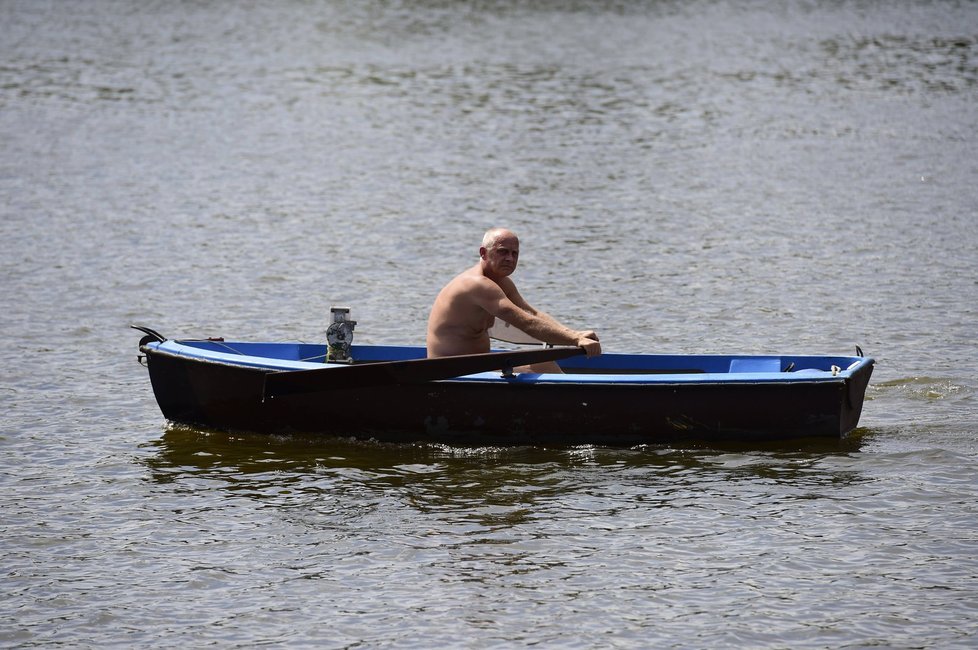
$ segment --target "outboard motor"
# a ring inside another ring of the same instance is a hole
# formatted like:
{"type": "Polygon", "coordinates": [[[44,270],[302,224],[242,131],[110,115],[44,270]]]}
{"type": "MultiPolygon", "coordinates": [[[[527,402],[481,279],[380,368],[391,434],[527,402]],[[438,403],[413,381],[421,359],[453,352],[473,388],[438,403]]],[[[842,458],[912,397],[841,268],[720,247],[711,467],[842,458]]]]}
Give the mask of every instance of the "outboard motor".
{"type": "Polygon", "coordinates": [[[354,363],[350,353],[356,321],[348,319],[350,309],[346,307],[331,307],[332,321],[326,332],[327,348],[326,362],[335,363],[354,363]]]}

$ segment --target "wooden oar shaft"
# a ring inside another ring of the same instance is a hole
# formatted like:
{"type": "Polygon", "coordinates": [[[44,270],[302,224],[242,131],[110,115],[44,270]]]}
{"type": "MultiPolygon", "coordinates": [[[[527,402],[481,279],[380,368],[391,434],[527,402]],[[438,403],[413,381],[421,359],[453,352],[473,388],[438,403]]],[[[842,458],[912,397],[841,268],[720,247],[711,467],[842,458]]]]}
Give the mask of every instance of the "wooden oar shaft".
{"type": "Polygon", "coordinates": [[[359,388],[440,380],[496,370],[562,359],[584,354],[584,349],[577,347],[559,347],[544,349],[521,350],[386,362],[268,373],[265,378],[264,396],[268,398],[333,389],[359,388]]]}

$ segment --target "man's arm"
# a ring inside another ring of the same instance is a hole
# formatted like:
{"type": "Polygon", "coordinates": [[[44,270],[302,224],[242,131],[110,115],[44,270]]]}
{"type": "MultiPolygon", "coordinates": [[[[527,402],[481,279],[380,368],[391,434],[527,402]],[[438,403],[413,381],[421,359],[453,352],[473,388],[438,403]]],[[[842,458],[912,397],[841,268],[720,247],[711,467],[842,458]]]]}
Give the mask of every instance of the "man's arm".
{"type": "Polygon", "coordinates": [[[600,346],[597,335],[592,331],[578,331],[568,328],[546,313],[536,310],[523,300],[511,281],[504,286],[487,279],[479,287],[475,297],[479,305],[494,317],[499,318],[543,342],[562,345],[573,345],[583,347],[589,357],[600,354],[600,346]]]}
{"type": "Polygon", "coordinates": [[[508,298],[518,307],[528,313],[547,322],[552,326],[559,329],[568,329],[547,313],[537,309],[530,305],[521,295],[513,282],[508,278],[503,278],[498,284],[508,298]]]}

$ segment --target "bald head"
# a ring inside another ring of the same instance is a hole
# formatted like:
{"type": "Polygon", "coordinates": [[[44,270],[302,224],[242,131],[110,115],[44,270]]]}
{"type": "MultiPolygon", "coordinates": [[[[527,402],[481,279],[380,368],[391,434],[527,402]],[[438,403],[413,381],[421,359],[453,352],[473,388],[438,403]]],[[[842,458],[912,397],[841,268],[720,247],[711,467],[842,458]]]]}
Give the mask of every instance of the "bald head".
{"type": "Polygon", "coordinates": [[[484,235],[482,242],[482,247],[488,250],[492,250],[501,239],[511,238],[516,240],[518,243],[518,237],[508,228],[490,228],[484,235]]]}

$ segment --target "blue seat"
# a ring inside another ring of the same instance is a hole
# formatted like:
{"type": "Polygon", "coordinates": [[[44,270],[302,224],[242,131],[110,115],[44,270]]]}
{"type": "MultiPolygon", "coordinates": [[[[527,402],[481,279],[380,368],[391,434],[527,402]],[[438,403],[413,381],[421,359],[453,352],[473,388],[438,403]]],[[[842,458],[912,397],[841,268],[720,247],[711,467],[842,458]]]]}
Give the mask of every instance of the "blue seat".
{"type": "Polygon", "coordinates": [[[781,358],[737,358],[731,359],[729,373],[781,373],[781,358]]]}

